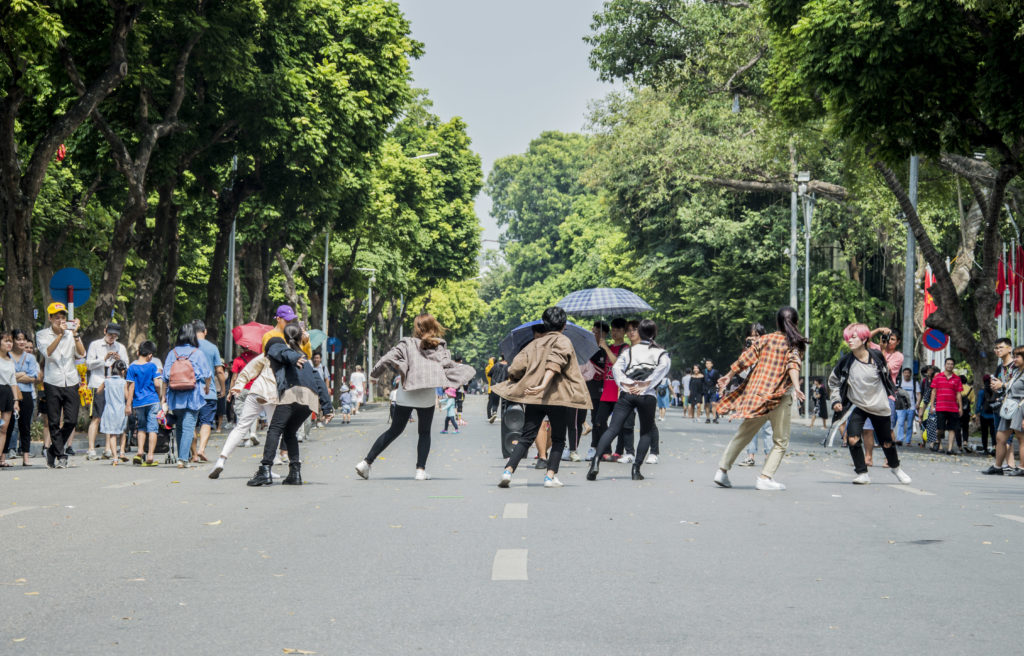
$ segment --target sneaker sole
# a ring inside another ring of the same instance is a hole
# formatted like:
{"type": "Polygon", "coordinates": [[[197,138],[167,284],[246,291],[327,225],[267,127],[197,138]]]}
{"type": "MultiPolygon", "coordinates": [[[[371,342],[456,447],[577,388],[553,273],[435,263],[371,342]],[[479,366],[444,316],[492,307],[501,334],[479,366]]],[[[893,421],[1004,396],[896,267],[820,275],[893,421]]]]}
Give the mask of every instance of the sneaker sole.
{"type": "Polygon", "coordinates": [[[368,476],[369,472],[368,471],[365,473],[358,468],[355,468],[356,473],[362,478],[365,480],[368,480],[368,476]]]}
{"type": "Polygon", "coordinates": [[[732,487],[731,484],[726,484],[726,483],[715,480],[714,483],[720,487],[728,489],[732,487]]]}
{"type": "Polygon", "coordinates": [[[224,468],[217,466],[210,473],[208,477],[211,479],[218,479],[220,474],[224,468]]]}
{"type": "Polygon", "coordinates": [[[504,479],[499,482],[498,487],[501,488],[507,488],[510,486],[511,480],[506,480],[504,479]]]}

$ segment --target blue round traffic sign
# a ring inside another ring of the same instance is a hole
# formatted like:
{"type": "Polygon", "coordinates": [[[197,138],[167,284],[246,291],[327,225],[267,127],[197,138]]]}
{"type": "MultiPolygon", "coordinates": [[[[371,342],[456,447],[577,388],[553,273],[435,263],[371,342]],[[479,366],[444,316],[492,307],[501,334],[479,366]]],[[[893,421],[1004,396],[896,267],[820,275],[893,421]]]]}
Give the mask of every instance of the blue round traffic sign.
{"type": "Polygon", "coordinates": [[[949,341],[949,337],[944,333],[933,328],[928,328],[923,335],[923,344],[928,350],[935,351],[939,351],[945,348],[949,341]]]}
{"type": "Polygon", "coordinates": [[[91,293],[91,281],[85,272],[76,268],[65,268],[56,272],[50,279],[50,292],[54,300],[65,304],[71,302],[68,292],[69,288],[73,291],[73,302],[79,307],[89,300],[91,293]]]}
{"type": "Polygon", "coordinates": [[[327,341],[327,348],[329,352],[337,353],[341,352],[342,344],[341,340],[335,337],[329,337],[327,341]]]}

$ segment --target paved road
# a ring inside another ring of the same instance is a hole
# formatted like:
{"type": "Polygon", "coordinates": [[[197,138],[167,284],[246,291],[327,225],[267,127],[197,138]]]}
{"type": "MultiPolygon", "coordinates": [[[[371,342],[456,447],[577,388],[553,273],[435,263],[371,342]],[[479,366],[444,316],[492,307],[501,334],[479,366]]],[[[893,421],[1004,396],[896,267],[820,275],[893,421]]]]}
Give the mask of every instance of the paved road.
{"type": "Polygon", "coordinates": [[[817,447],[820,431],[799,428],[778,477],[790,487],[782,493],[754,491],[755,469],[733,469],[734,490],[715,488],[710,477],[735,424],[697,425],[673,413],[662,425],[662,463],[645,467],[646,481],[629,481],[628,465],[606,464],[597,483],[584,480],[585,463],[563,463],[563,489],[544,489],[541,472],[523,468],[507,491],[496,487],[502,465],[495,426],[482,423],[483,398],[468,401],[469,426],[459,435],[435,435],[428,482],[414,482],[415,438],[412,430],[397,441],[363,482],[351,469],[384,425],[384,411],[363,412],[351,425],[318,431],[304,449],[306,486],[249,489],[244,484],[257,463],[256,449],[240,449],[219,481],[207,480],[207,469],[112,467],[79,459],[69,471],[13,468],[0,472],[0,529],[4,567],[0,579],[0,654],[283,654],[288,648],[321,654],[811,654],[871,651],[911,654],[971,654],[1012,651],[1022,613],[1016,575],[1024,532],[1024,480],[980,476],[981,458],[946,459],[911,451],[903,457],[914,484],[900,487],[886,470],[875,467],[871,487],[853,487],[848,453],[817,447]]]}

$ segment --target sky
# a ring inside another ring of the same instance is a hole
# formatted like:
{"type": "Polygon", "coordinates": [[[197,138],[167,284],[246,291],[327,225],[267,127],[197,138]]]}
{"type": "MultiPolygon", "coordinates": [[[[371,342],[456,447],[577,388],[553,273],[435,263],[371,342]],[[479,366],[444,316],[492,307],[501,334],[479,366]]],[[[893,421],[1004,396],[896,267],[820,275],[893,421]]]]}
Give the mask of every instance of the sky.
{"type": "MultiPolygon", "coordinates": [[[[412,63],[415,87],[428,89],[435,113],[445,120],[458,115],[467,122],[473,149],[481,155],[485,179],[495,159],[527,151],[530,141],[546,130],[576,132],[584,130],[590,101],[602,98],[615,88],[600,81],[587,64],[588,47],[581,38],[589,33],[592,15],[603,7],[603,0],[399,0],[398,4],[412,24],[412,36],[424,44],[425,55],[412,63]]],[[[475,205],[484,230],[483,239],[496,239],[500,233],[493,218],[489,217],[491,202],[482,192],[475,205]]]]}

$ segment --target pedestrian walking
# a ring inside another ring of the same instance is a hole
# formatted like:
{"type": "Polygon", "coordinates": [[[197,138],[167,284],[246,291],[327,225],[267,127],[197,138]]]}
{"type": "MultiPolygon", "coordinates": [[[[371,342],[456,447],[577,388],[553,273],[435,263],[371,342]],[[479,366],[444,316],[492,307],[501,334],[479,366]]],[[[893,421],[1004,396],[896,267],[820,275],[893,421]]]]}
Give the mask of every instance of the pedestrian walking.
{"type": "Polygon", "coordinates": [[[453,387],[449,387],[444,390],[444,397],[441,403],[441,409],[445,414],[444,428],[439,433],[447,435],[449,423],[451,424],[453,433],[459,434],[459,427],[457,419],[457,409],[456,398],[457,392],[453,387]]]}
{"type": "Polygon", "coordinates": [[[204,322],[196,319],[193,323],[199,349],[206,358],[210,369],[213,373],[213,379],[208,389],[204,394],[204,404],[200,409],[198,417],[199,439],[195,455],[194,462],[208,462],[205,451],[211,432],[216,424],[220,405],[225,395],[225,381],[226,377],[224,363],[218,347],[206,339],[207,329],[204,322]]]}
{"type": "Polygon", "coordinates": [[[657,421],[665,421],[667,410],[673,403],[674,397],[671,388],[671,384],[666,377],[658,383],[657,392],[657,404],[658,414],[657,421]]]}
{"type": "MultiPolygon", "coordinates": [[[[126,347],[117,341],[121,333],[119,324],[111,323],[106,326],[103,337],[90,342],[86,355],[86,365],[88,372],[87,385],[91,393],[92,399],[87,435],[88,443],[87,460],[99,460],[96,450],[96,442],[101,420],[105,406],[105,395],[97,392],[107,376],[113,363],[119,361],[127,365],[129,360],[126,347]]],[[[105,450],[103,454],[104,459],[116,457],[116,453],[111,453],[105,450]]]]}
{"type": "Polygon", "coordinates": [[[802,358],[809,340],[799,332],[797,311],[786,305],[776,313],[776,332],[756,338],[752,344],[717,382],[723,390],[733,376],[750,367],[755,367],[749,378],[719,403],[719,412],[734,412],[742,421],[735,435],[727,446],[714,477],[714,482],[721,487],[733,487],[727,473],[743,449],[765,422],[771,421],[773,429],[773,445],[755,485],[758,490],[775,491],[784,490],[785,486],[774,478],[788,447],[793,397],[804,401],[799,378],[802,358]]]}
{"type": "MultiPolygon", "coordinates": [[[[255,377],[250,377],[233,396],[230,391],[226,397],[230,397],[235,416],[235,424],[232,428],[232,433],[239,423],[249,391],[255,381],[255,377]]],[[[232,376],[229,386],[229,390],[235,390],[239,376],[245,368],[259,354],[249,349],[243,348],[239,355],[233,359],[231,369],[232,376]]],[[[248,435],[242,437],[240,444],[255,446],[260,443],[256,435],[258,420],[258,410],[257,417],[250,422],[248,435]]]]}
{"type": "Polygon", "coordinates": [[[372,377],[379,378],[391,371],[397,372],[401,380],[397,393],[394,415],[388,428],[376,440],[365,458],[354,467],[360,477],[367,479],[374,461],[406,428],[415,409],[418,421],[418,435],[415,480],[428,480],[430,477],[425,468],[431,445],[431,425],[436,403],[436,387],[455,387],[468,383],[476,373],[473,367],[453,362],[444,339],[444,329],[434,316],[421,313],[414,321],[414,336],[404,338],[375,364],[371,372],[372,377]]]}
{"type": "Polygon", "coordinates": [[[133,459],[134,464],[149,467],[158,465],[154,457],[159,428],[159,415],[161,408],[160,400],[162,387],[161,370],[153,360],[156,346],[153,342],[147,340],[140,344],[138,350],[138,358],[128,366],[126,377],[128,400],[128,405],[135,414],[138,450],[133,459]]]}
{"type": "Polygon", "coordinates": [[[271,416],[264,444],[263,458],[257,472],[246,484],[251,487],[272,485],[273,479],[271,471],[279,444],[283,443],[287,447],[289,471],[282,485],[302,485],[298,431],[305,421],[315,412],[328,424],[333,416],[331,400],[322,378],[310,364],[301,346],[307,340],[303,331],[297,324],[290,324],[284,327],[284,338],[274,337],[267,342],[265,353],[275,375],[278,403],[271,416]]]}
{"type": "Polygon", "coordinates": [[[21,392],[18,417],[7,426],[7,447],[13,450],[15,445],[11,443],[12,429],[17,428],[18,434],[18,454],[22,455],[22,466],[30,466],[31,428],[35,410],[36,386],[42,383],[42,377],[39,365],[32,351],[32,345],[28,334],[24,330],[16,329],[11,332],[13,339],[13,349],[9,353],[15,364],[15,375],[18,387],[21,392]]]}
{"type": "Polygon", "coordinates": [[[835,412],[849,413],[846,436],[856,475],[852,483],[860,485],[869,484],[870,480],[861,437],[865,421],[870,418],[889,467],[901,484],[909,484],[912,478],[901,469],[897,450],[892,436],[889,398],[895,395],[897,389],[886,361],[880,351],[867,346],[872,331],[863,323],[852,323],[843,330],[843,338],[852,351],[841,358],[829,376],[830,402],[835,412]]]}
{"type": "MultiPolygon", "coordinates": [[[[641,467],[653,441],[657,439],[656,411],[658,403],[658,386],[667,376],[671,366],[670,355],[655,342],[657,327],[653,320],[645,319],[640,322],[637,330],[640,341],[632,346],[620,356],[612,369],[613,377],[620,391],[608,428],[600,440],[597,451],[602,454],[604,449],[621,430],[627,418],[637,413],[640,423],[640,438],[635,460],[632,464],[631,480],[642,480],[641,467]]],[[[586,479],[593,481],[598,476],[600,459],[594,456],[586,479]]]]}
{"type": "Polygon", "coordinates": [[[116,465],[120,462],[129,462],[125,452],[127,439],[126,434],[128,416],[131,414],[131,400],[127,389],[125,377],[128,369],[124,361],[117,359],[112,362],[107,375],[97,389],[96,394],[103,397],[103,410],[99,424],[99,432],[106,436],[106,450],[112,454],[112,464],[116,465]]]}
{"type": "Polygon", "coordinates": [[[39,353],[45,358],[43,378],[47,418],[50,434],[50,445],[46,452],[47,467],[63,469],[67,467],[69,457],[65,447],[72,440],[78,417],[78,412],[81,402],[78,390],[80,378],[75,362],[76,357],[84,357],[87,352],[78,332],[81,323],[77,320],[68,320],[67,308],[61,302],[50,303],[47,309],[50,326],[39,331],[36,336],[36,343],[39,353]]]}
{"type": "Polygon", "coordinates": [[[354,371],[350,377],[350,388],[353,392],[354,402],[353,414],[358,414],[361,406],[364,402],[367,389],[366,386],[366,378],[361,365],[356,365],[354,371]]]}
{"type": "Polygon", "coordinates": [[[213,385],[213,373],[208,359],[199,348],[194,323],[188,322],[179,329],[175,345],[164,359],[164,368],[161,375],[163,382],[164,396],[162,408],[173,416],[178,468],[190,468],[190,453],[200,412],[207,402],[206,396],[213,385]]]}
{"type": "MultiPolygon", "coordinates": [[[[545,487],[563,487],[557,477],[560,461],[558,456],[564,449],[568,423],[574,416],[573,409],[590,409],[591,401],[572,344],[562,333],[566,323],[566,314],[562,308],[555,306],[546,309],[542,315],[543,333],[535,337],[516,355],[509,367],[509,379],[494,388],[497,394],[508,402],[523,404],[525,417],[521,436],[504,468],[499,487],[507,488],[520,461],[525,457],[536,437],[544,419],[549,419],[551,430],[551,443],[544,482],[545,487]]],[[[601,456],[597,451],[594,460],[601,456]]]]}

